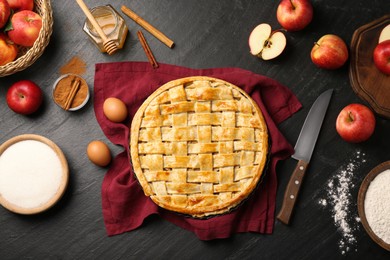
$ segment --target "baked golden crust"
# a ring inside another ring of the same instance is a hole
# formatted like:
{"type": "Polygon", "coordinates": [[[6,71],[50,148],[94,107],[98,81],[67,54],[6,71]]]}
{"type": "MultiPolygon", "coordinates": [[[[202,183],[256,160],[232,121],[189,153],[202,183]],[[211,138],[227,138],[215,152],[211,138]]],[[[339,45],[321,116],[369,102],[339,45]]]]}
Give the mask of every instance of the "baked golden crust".
{"type": "Polygon", "coordinates": [[[157,205],[169,210],[197,217],[201,217],[224,213],[236,206],[246,198],[254,189],[259,181],[266,163],[268,148],[268,136],[266,124],[262,114],[256,103],[241,89],[225,81],[215,78],[198,76],[179,79],[166,83],[147,98],[134,116],[131,126],[130,151],[133,168],[146,196],[150,197],[157,205]]]}

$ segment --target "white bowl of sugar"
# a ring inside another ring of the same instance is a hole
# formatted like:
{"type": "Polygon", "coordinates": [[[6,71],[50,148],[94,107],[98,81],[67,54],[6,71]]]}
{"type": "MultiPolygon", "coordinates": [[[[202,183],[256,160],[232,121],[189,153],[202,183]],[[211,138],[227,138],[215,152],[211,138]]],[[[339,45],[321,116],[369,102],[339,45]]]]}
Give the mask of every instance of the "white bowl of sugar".
{"type": "Polygon", "coordinates": [[[379,165],[370,171],[363,181],[359,190],[358,199],[358,211],[361,222],[364,228],[371,238],[373,240],[379,245],[390,252],[390,160],[379,165]]]}
{"type": "Polygon", "coordinates": [[[27,215],[36,214],[47,210],[56,204],[63,195],[68,184],[69,172],[67,161],[62,151],[55,143],[43,136],[32,134],[26,134],[11,138],[0,146],[0,204],[7,209],[15,213],[23,214],[27,215]]]}

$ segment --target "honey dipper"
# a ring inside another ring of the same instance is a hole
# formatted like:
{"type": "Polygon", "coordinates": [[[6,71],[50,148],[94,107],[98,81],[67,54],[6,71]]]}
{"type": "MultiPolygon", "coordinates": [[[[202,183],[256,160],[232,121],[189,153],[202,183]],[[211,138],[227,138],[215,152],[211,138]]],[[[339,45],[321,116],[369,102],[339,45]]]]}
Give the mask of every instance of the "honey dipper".
{"type": "Polygon", "coordinates": [[[103,46],[109,55],[113,54],[118,50],[118,46],[116,44],[114,40],[109,40],[92,14],[89,9],[83,1],[84,0],[76,0],[82,10],[85,14],[92,25],[102,39],[103,41],[103,46]]]}

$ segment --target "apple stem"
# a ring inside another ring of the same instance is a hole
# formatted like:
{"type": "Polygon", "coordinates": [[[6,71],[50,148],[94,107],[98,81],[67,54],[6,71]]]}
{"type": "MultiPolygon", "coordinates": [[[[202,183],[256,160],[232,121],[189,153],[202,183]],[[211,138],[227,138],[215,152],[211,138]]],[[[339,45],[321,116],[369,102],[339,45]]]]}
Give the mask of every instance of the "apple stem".
{"type": "Polygon", "coordinates": [[[320,46],[321,45],[316,42],[314,42],[314,45],[320,46]]]}
{"type": "Polygon", "coordinates": [[[296,8],[295,5],[294,5],[292,0],[290,0],[290,2],[292,6],[293,10],[297,9],[296,8]]]}
{"type": "Polygon", "coordinates": [[[348,111],[348,122],[353,122],[354,121],[354,117],[351,111],[348,111]]]}

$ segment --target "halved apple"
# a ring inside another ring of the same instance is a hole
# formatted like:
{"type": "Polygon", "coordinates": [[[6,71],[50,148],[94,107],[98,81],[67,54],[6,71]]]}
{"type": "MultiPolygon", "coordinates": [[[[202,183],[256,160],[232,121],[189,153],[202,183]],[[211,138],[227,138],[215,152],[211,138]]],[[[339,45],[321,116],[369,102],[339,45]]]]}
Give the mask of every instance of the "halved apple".
{"type": "Polygon", "coordinates": [[[380,34],[378,43],[381,43],[382,42],[390,39],[390,24],[388,25],[382,29],[381,33],[380,34]]]}
{"type": "Polygon", "coordinates": [[[284,34],[280,31],[272,31],[271,26],[265,23],[262,23],[255,27],[251,33],[249,37],[249,45],[251,54],[260,58],[264,60],[269,60],[275,58],[281,54],[285,48],[286,44],[286,38],[284,34]]]}

